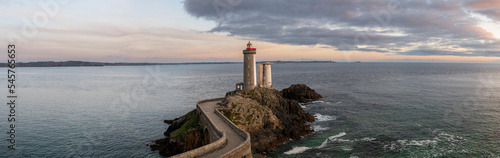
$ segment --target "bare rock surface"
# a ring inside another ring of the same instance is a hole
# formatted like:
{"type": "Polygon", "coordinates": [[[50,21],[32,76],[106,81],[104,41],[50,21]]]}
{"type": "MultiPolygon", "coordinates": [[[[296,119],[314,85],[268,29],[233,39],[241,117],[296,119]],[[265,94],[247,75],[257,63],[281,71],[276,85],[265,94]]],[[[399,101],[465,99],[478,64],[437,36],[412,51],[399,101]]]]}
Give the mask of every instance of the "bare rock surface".
{"type": "Polygon", "coordinates": [[[288,88],[282,90],[281,92],[283,97],[288,99],[295,100],[299,102],[304,102],[308,101],[315,100],[322,98],[322,96],[321,95],[317,93],[306,85],[304,84],[296,84],[292,85],[288,88]]]}
{"type": "Polygon", "coordinates": [[[233,96],[227,96],[223,104],[229,107],[231,109],[224,112],[226,117],[230,119],[234,123],[244,130],[248,132],[256,132],[256,130],[261,129],[265,126],[270,124],[271,128],[276,128],[280,123],[279,119],[275,116],[270,108],[263,106],[255,100],[237,95],[233,96]]]}
{"type": "MultiPolygon", "coordinates": [[[[227,93],[223,105],[231,109],[231,111],[226,111],[225,115],[237,125],[241,128],[245,130],[251,134],[252,149],[254,153],[270,152],[283,143],[291,139],[298,139],[313,132],[313,130],[305,123],[316,121],[313,115],[305,112],[295,99],[293,100],[283,97],[282,92],[274,89],[262,88],[255,88],[254,90],[237,92],[231,92],[227,93]],[[259,110],[247,110],[250,109],[258,109],[259,105],[263,109],[267,109],[261,112],[255,113],[259,110]],[[269,108],[271,112],[267,112],[269,108]],[[273,119],[277,117],[277,121],[273,119]],[[274,117],[269,115],[275,115],[274,117]]],[[[309,100],[315,100],[319,95],[307,86],[302,87],[302,85],[296,88],[292,85],[292,90],[287,90],[287,94],[292,93],[301,93],[310,94],[303,97],[309,100]]],[[[291,95],[294,96],[302,96],[300,95],[291,95]]]]}

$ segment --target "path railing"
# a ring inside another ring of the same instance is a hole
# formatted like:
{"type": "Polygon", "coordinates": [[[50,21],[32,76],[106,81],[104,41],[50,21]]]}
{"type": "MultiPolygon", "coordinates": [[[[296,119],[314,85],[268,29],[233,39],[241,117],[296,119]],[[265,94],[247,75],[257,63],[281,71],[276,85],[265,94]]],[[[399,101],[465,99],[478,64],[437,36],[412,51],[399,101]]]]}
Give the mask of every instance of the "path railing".
{"type": "Polygon", "coordinates": [[[218,129],[213,123],[213,122],[199,106],[202,103],[213,101],[221,100],[224,98],[216,98],[214,99],[210,99],[198,101],[196,105],[201,117],[204,117],[204,119],[208,120],[209,125],[207,125],[213,129],[210,130],[214,130],[215,134],[220,138],[215,141],[198,148],[182,153],[173,156],[170,158],[189,158],[198,157],[205,154],[210,153],[224,147],[225,144],[227,140],[226,138],[226,134],[218,129]]]}

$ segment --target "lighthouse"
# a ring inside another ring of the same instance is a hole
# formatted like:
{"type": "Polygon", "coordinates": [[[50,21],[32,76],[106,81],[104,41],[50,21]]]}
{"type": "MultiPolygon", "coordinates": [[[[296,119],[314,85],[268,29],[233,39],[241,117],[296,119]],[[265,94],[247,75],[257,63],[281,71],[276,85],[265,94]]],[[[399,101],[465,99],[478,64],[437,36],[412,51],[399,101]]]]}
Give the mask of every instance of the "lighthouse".
{"type": "Polygon", "coordinates": [[[251,43],[249,41],[245,50],[243,50],[244,57],[244,61],[243,80],[243,90],[253,90],[256,86],[257,85],[256,80],[256,59],[255,61],[256,48],[253,48],[251,43]]]}

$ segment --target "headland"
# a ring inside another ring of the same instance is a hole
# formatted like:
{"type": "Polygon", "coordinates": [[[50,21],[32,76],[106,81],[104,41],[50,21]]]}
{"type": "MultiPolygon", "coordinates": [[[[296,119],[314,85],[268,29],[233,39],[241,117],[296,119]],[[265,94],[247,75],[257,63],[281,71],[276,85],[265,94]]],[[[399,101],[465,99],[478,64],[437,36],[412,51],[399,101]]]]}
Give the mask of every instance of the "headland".
{"type": "Polygon", "coordinates": [[[292,139],[298,139],[313,132],[310,126],[305,123],[316,121],[314,116],[304,111],[298,102],[320,99],[323,97],[304,84],[293,85],[281,91],[275,90],[272,84],[271,62],[262,62],[257,65],[255,58],[257,51],[249,41],[243,52],[243,83],[237,83],[234,91],[228,92],[224,98],[211,99],[198,102],[195,110],[177,119],[164,121],[171,125],[164,134],[167,138],[157,140],[154,145],[150,146],[152,150],[159,150],[161,155],[179,158],[190,157],[252,157],[252,153],[270,152],[283,143],[292,139]]]}
{"type": "Polygon", "coordinates": [[[156,140],[154,145],[150,146],[152,150],[158,150],[162,156],[183,157],[251,157],[253,155],[272,151],[278,146],[291,139],[298,139],[313,132],[313,131],[307,123],[315,121],[314,116],[304,111],[298,102],[310,101],[320,99],[322,96],[303,84],[296,84],[280,91],[273,88],[262,88],[258,87],[252,90],[244,91],[234,91],[228,92],[224,98],[219,98],[201,101],[197,103],[197,109],[192,111],[181,117],[171,120],[164,120],[171,125],[164,134],[167,138],[156,140]]]}

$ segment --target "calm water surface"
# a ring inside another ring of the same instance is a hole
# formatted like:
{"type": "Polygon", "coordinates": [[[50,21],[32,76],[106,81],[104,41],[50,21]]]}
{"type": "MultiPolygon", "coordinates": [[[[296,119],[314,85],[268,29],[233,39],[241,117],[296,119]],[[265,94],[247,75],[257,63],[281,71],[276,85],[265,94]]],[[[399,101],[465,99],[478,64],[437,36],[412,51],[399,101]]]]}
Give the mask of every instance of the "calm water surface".
{"type": "MultiPolygon", "coordinates": [[[[289,142],[267,155],[273,157],[498,157],[500,149],[500,64],[439,64],[417,63],[333,63],[331,64],[273,64],[273,85],[280,90],[296,83],[305,83],[325,97],[319,101],[303,104],[306,111],[314,114],[319,120],[311,124],[317,132],[300,140],[289,142]]],[[[241,82],[241,64],[228,64],[226,65],[179,65],[145,66],[82,67],[28,68],[17,68],[16,85],[18,96],[16,111],[16,151],[12,152],[7,147],[7,134],[2,134],[5,141],[0,149],[1,157],[161,157],[155,152],[150,151],[148,146],[153,140],[164,137],[162,134],[168,126],[161,121],[178,117],[193,109],[197,100],[224,96],[226,92],[234,89],[234,83],[241,82]]],[[[4,133],[8,131],[7,124],[8,107],[4,106],[0,112],[0,130],[4,133]]],[[[1,79],[6,81],[6,75],[2,75],[1,79]]],[[[8,96],[5,89],[2,96],[8,96]]]]}

